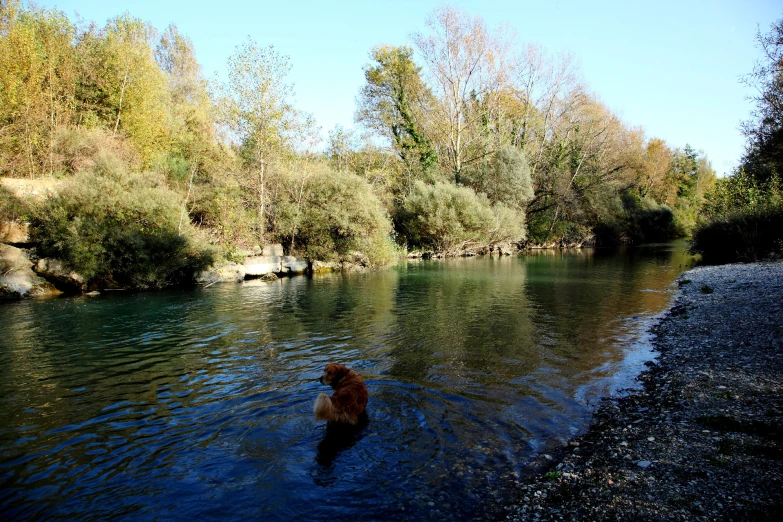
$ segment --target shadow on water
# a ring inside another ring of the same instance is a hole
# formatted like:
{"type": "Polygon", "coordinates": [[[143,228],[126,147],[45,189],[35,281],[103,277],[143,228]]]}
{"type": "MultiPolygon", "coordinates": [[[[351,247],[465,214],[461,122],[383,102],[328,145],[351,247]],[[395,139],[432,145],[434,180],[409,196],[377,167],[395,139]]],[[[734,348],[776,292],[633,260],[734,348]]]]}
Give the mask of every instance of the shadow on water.
{"type": "Polygon", "coordinates": [[[596,398],[629,385],[652,354],[644,328],[670,301],[676,277],[692,262],[681,243],[614,251],[539,252],[531,256],[410,262],[382,272],[216,286],[196,290],[0,304],[0,516],[11,519],[58,519],[157,518],[374,519],[498,518],[520,479],[540,455],[586,427],[596,398]],[[370,394],[366,423],[354,428],[327,426],[312,419],[312,403],[323,387],[314,382],[327,362],[343,362],[364,375],[370,394]]]}
{"type": "Polygon", "coordinates": [[[340,453],[353,447],[361,438],[369,422],[366,411],[359,417],[359,422],[355,425],[351,425],[336,423],[327,423],[325,427],[325,433],[323,439],[318,443],[315,461],[326,471],[333,470],[333,463],[340,453]]]}

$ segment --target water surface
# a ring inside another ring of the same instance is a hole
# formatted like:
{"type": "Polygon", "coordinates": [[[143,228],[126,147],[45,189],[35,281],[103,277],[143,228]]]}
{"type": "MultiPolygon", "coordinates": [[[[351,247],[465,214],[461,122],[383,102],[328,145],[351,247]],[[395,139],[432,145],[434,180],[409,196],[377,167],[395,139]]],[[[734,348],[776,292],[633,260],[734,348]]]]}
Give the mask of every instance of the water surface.
{"type": "Polygon", "coordinates": [[[262,518],[276,520],[497,518],[516,493],[516,483],[542,454],[587,427],[591,406],[603,395],[631,385],[643,362],[653,356],[644,327],[670,300],[675,279],[691,260],[681,243],[615,251],[543,252],[532,256],[411,262],[382,272],[212,286],[204,289],[130,295],[120,294],[0,304],[0,518],[57,520],[262,518]],[[316,382],[325,363],[344,362],[364,375],[370,392],[367,424],[355,430],[333,430],[313,420],[312,403],[319,392],[329,390],[316,382]]]}

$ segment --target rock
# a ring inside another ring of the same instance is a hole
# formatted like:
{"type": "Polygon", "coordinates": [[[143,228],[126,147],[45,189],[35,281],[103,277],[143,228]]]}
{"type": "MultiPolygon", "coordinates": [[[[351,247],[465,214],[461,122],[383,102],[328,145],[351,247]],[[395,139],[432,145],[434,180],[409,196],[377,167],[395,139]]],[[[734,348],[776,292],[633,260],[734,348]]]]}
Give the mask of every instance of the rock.
{"type": "Polygon", "coordinates": [[[271,244],[263,246],[262,255],[271,257],[272,256],[283,256],[284,252],[283,251],[283,246],[280,244],[271,244]]]}
{"type": "Polygon", "coordinates": [[[651,464],[651,462],[649,461],[643,460],[645,461],[638,461],[636,465],[643,469],[647,469],[651,464]]]}
{"type": "Polygon", "coordinates": [[[29,242],[29,224],[16,221],[5,221],[0,223],[0,242],[4,243],[21,244],[29,242]]]}
{"type": "Polygon", "coordinates": [[[67,268],[60,260],[54,259],[42,258],[37,261],[34,268],[35,272],[49,281],[54,283],[58,287],[72,293],[82,293],[85,291],[87,282],[83,276],[67,268]]]}
{"type": "Polygon", "coordinates": [[[350,262],[348,261],[344,261],[341,266],[341,270],[345,272],[366,272],[369,268],[363,264],[350,262]]]}
{"type": "Polygon", "coordinates": [[[330,262],[320,261],[316,260],[311,262],[311,269],[313,273],[324,273],[329,272],[336,271],[341,269],[339,263],[334,262],[330,262]]]}
{"type": "Polygon", "coordinates": [[[490,247],[490,255],[497,255],[499,256],[510,255],[515,252],[515,248],[509,243],[501,243],[490,247]]]}
{"type": "Polygon", "coordinates": [[[58,295],[62,293],[46,280],[36,275],[31,268],[32,264],[24,250],[0,243],[0,298],[17,299],[31,297],[49,297],[58,295]]]}
{"type": "Polygon", "coordinates": [[[305,259],[299,258],[292,256],[283,256],[281,263],[282,272],[289,274],[301,274],[307,272],[309,265],[308,261],[305,259]]]}
{"type": "Polygon", "coordinates": [[[196,280],[199,283],[207,285],[223,282],[239,282],[245,279],[245,266],[235,263],[228,263],[218,267],[211,267],[197,275],[196,280]]]}
{"type": "Polygon", "coordinates": [[[357,251],[350,251],[344,261],[344,263],[352,264],[361,266],[366,267],[370,265],[369,257],[365,254],[361,252],[357,251]]]}
{"type": "Polygon", "coordinates": [[[282,260],[280,256],[251,256],[244,259],[244,267],[246,276],[259,277],[265,275],[278,273],[282,273],[282,260]]]}

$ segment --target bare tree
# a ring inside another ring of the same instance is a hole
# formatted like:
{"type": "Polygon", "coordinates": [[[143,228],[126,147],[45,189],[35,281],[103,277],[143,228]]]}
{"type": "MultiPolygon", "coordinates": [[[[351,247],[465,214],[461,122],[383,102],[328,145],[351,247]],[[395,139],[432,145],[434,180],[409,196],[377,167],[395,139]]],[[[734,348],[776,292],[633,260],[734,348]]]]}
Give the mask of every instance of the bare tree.
{"type": "Polygon", "coordinates": [[[456,181],[460,182],[460,173],[464,165],[485,156],[487,152],[484,147],[477,147],[477,142],[485,138],[482,128],[483,116],[495,102],[497,95],[507,80],[506,63],[508,44],[500,30],[491,34],[480,17],[471,17],[466,13],[446,5],[435,10],[427,20],[428,34],[419,33],[413,34],[413,40],[427,66],[431,86],[438,99],[436,113],[431,121],[432,129],[431,133],[441,150],[441,159],[447,169],[453,173],[456,181]]]}

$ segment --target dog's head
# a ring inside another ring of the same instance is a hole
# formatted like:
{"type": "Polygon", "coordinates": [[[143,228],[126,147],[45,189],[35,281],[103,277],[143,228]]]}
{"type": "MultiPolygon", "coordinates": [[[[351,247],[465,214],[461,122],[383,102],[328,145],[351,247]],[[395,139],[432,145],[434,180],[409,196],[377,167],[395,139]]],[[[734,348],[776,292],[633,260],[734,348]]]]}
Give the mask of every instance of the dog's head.
{"type": "Polygon", "coordinates": [[[334,388],[340,380],[348,373],[349,370],[344,364],[328,363],[325,368],[323,374],[319,379],[320,384],[330,385],[334,388]]]}

